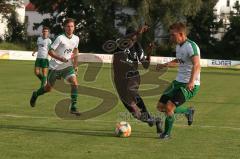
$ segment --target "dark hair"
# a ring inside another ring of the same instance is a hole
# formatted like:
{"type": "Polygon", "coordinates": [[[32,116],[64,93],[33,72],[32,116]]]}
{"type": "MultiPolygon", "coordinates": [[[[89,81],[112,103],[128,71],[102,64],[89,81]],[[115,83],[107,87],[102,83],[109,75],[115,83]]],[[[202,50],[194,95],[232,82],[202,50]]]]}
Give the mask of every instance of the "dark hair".
{"type": "Polygon", "coordinates": [[[44,26],[42,30],[48,30],[49,32],[50,29],[48,27],[44,26]]]}
{"type": "Polygon", "coordinates": [[[75,25],[75,20],[72,18],[66,18],[68,19],[64,20],[63,25],[65,26],[69,23],[73,22],[75,25]]]}
{"type": "Polygon", "coordinates": [[[182,32],[187,34],[187,28],[185,24],[181,22],[175,22],[177,23],[173,23],[169,28],[171,30],[176,30],[178,32],[182,32]]]}

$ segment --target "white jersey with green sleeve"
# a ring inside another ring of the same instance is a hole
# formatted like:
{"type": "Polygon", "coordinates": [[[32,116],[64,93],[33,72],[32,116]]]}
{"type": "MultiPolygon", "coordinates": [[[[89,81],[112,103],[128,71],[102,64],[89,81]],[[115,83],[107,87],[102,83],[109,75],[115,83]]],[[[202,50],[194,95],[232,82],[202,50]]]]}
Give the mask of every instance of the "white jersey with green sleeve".
{"type": "Polygon", "coordinates": [[[37,42],[38,51],[37,52],[37,58],[48,59],[48,55],[49,45],[53,42],[48,38],[38,37],[37,42]]]}
{"type": "MultiPolygon", "coordinates": [[[[196,43],[188,39],[187,39],[185,43],[181,45],[177,45],[176,48],[176,58],[177,58],[179,62],[179,66],[178,73],[176,79],[176,81],[184,83],[189,83],[189,81],[191,77],[193,64],[192,61],[192,57],[194,56],[198,56],[200,59],[200,50],[196,43]]],[[[197,77],[194,82],[195,85],[200,85],[200,72],[197,76],[197,77]]]]}
{"type": "Polygon", "coordinates": [[[79,42],[79,37],[73,34],[71,38],[69,38],[64,34],[61,35],[59,35],[52,44],[51,43],[50,49],[54,50],[55,53],[64,58],[69,59],[69,61],[65,63],[53,58],[52,57],[49,63],[49,69],[56,70],[61,70],[68,67],[73,65],[72,62],[72,60],[70,60],[73,54],[73,50],[76,48],[78,48],[79,42]]]}

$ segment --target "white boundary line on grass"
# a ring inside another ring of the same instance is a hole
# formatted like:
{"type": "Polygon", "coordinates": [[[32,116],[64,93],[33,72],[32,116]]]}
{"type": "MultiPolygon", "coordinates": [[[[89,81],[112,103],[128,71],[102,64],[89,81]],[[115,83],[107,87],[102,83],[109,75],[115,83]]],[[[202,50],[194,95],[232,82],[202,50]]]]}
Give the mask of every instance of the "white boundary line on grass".
{"type": "MultiPolygon", "coordinates": [[[[4,118],[8,117],[13,118],[19,118],[36,119],[47,119],[62,120],[61,118],[55,117],[48,117],[32,116],[22,115],[6,114],[0,114],[0,118],[4,118]]],[[[240,127],[236,127],[222,126],[206,125],[193,125],[190,127],[202,128],[210,128],[223,129],[227,129],[240,131],[240,127]]],[[[94,119],[90,119],[88,120],[82,120],[80,121],[86,122],[90,122],[107,123],[114,123],[114,125],[117,121],[118,120],[114,121],[98,120],[94,119]]],[[[188,127],[190,126],[185,125],[175,124],[174,124],[175,126],[183,128],[188,127]]],[[[137,121],[131,121],[131,122],[136,123],[143,124],[137,121]]],[[[74,120],[70,120],[68,121],[72,121],[74,120]]],[[[76,121],[78,121],[77,119],[76,121]]]]}

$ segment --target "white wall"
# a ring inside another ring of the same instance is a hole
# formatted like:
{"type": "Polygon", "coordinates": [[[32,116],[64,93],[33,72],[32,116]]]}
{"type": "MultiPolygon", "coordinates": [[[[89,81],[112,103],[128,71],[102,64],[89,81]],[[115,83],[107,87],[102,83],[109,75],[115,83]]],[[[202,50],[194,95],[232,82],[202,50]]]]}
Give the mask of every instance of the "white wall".
{"type": "Polygon", "coordinates": [[[42,31],[42,26],[40,26],[37,30],[33,30],[34,23],[38,23],[42,22],[42,20],[46,18],[50,18],[50,14],[43,14],[43,15],[39,13],[36,11],[26,11],[27,27],[27,34],[30,36],[36,35],[40,35],[42,31]]]}

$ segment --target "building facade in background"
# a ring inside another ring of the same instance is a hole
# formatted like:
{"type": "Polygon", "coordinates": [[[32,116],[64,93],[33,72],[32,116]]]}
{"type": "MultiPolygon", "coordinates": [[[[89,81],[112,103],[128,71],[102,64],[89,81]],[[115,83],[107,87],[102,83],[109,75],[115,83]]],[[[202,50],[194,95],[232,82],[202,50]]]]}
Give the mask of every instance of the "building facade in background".
{"type": "Polygon", "coordinates": [[[214,6],[214,11],[217,16],[217,21],[219,22],[221,19],[223,23],[223,27],[219,29],[217,34],[216,34],[213,36],[219,40],[221,40],[221,39],[227,31],[228,27],[229,27],[230,23],[229,19],[231,11],[232,12],[236,12],[236,10],[234,8],[235,4],[239,4],[239,2],[240,0],[218,0],[218,1],[215,7],[214,6]]]}
{"type": "MultiPolygon", "coordinates": [[[[39,14],[35,6],[31,3],[24,4],[26,1],[19,0],[19,5],[17,5],[15,11],[17,14],[17,18],[19,22],[23,24],[24,22],[26,25],[26,31],[28,36],[37,36],[41,34],[42,27],[39,27],[39,28],[35,30],[33,29],[34,23],[38,23],[42,22],[42,20],[46,18],[50,18],[50,14],[39,14]]],[[[212,36],[220,40],[222,38],[230,24],[229,20],[230,12],[234,12],[235,11],[234,6],[237,2],[238,3],[238,5],[240,0],[219,0],[214,8],[215,13],[217,16],[217,21],[218,21],[222,20],[223,24],[223,27],[218,30],[220,31],[216,34],[212,36]]],[[[5,18],[0,14],[0,38],[3,39],[6,34],[9,34],[7,24],[7,19],[5,18]]],[[[130,15],[134,15],[135,13],[134,9],[128,8],[124,8],[116,10],[116,14],[119,14],[124,13],[130,15]]],[[[160,37],[165,35],[164,34],[163,28],[159,28],[159,29],[160,30],[156,29],[155,34],[156,39],[155,40],[160,42],[162,38],[160,37]]],[[[121,26],[118,26],[118,23],[121,22],[117,20],[115,21],[115,25],[119,27],[119,31],[123,33],[125,32],[126,28],[121,26]]],[[[11,1],[8,2],[11,3],[11,1]]]]}
{"type": "Polygon", "coordinates": [[[40,23],[44,20],[42,19],[50,18],[50,14],[40,14],[37,10],[35,6],[31,3],[28,3],[26,6],[25,15],[25,19],[27,20],[25,20],[27,28],[27,35],[30,36],[37,36],[41,34],[42,30],[42,26],[38,27],[35,31],[35,29],[33,29],[34,25],[34,23],[40,23]]]}

